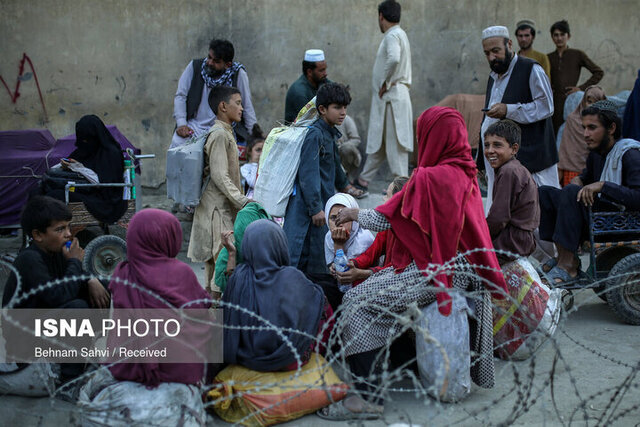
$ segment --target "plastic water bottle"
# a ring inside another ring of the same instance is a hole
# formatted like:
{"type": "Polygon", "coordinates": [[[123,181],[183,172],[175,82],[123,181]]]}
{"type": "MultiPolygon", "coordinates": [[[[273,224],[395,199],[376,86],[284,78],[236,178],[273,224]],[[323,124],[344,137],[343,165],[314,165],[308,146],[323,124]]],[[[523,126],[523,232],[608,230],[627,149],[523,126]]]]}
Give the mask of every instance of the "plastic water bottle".
{"type": "Polygon", "coordinates": [[[348,264],[348,260],[342,249],[338,249],[336,252],[334,260],[334,266],[337,272],[345,272],[349,270],[348,264]]]}
{"type": "MultiPolygon", "coordinates": [[[[348,265],[348,260],[342,249],[337,249],[334,260],[334,267],[337,272],[345,272],[349,269],[348,265]]],[[[351,284],[339,284],[340,291],[344,293],[351,289],[351,284]]]]}

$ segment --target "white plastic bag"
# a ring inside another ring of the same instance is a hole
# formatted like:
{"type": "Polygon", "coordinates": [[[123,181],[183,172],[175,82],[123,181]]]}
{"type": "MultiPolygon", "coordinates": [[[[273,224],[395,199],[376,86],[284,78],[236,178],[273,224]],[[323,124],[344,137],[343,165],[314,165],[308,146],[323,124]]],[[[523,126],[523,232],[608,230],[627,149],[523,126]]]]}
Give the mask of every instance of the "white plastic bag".
{"type": "Polygon", "coordinates": [[[83,426],[126,426],[135,425],[146,426],[150,425],[159,426],[200,426],[206,424],[206,415],[199,388],[195,386],[176,383],[161,383],[157,388],[149,389],[143,384],[132,382],[115,380],[106,367],[95,372],[86,384],[81,388],[77,404],[81,409],[83,426]]]}
{"type": "Polygon", "coordinates": [[[254,191],[253,198],[261,204],[270,215],[282,218],[285,214],[289,198],[292,193],[295,180],[300,162],[300,153],[310,124],[314,121],[317,114],[314,97],[300,111],[295,121],[291,126],[279,127],[272,129],[265,141],[258,170],[258,175],[254,191]]]}
{"type": "Polygon", "coordinates": [[[444,402],[454,402],[463,400],[471,391],[471,361],[468,314],[468,306],[465,298],[458,294],[452,294],[452,310],[449,316],[443,316],[438,310],[438,305],[436,301],[423,309],[416,333],[416,346],[417,360],[421,381],[430,396],[444,402]]]}
{"type": "Polygon", "coordinates": [[[192,138],[185,144],[169,149],[167,153],[166,175],[167,181],[167,197],[178,203],[188,206],[198,206],[202,193],[209,180],[209,177],[203,180],[203,172],[205,164],[205,158],[204,149],[209,133],[206,132],[198,136],[192,138]]]}

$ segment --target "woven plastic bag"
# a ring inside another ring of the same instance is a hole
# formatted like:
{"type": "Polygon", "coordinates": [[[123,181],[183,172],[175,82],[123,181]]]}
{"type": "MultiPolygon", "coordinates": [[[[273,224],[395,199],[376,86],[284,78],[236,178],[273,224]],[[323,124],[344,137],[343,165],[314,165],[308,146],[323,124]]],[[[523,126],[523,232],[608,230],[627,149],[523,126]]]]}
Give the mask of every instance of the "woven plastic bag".
{"type": "Polygon", "coordinates": [[[421,382],[429,395],[443,402],[454,402],[463,400],[471,391],[471,378],[470,374],[471,364],[468,312],[468,306],[465,298],[458,294],[452,294],[452,310],[449,316],[443,316],[438,309],[438,303],[434,302],[422,309],[422,315],[419,321],[416,333],[416,349],[417,361],[421,382]]]}
{"type": "Polygon", "coordinates": [[[167,197],[178,203],[188,206],[198,206],[204,189],[208,183],[209,177],[203,178],[203,172],[205,164],[205,158],[204,149],[209,133],[207,132],[197,136],[195,136],[188,140],[185,144],[169,149],[167,153],[166,175],[167,181],[167,197]]]}
{"type": "Polygon", "coordinates": [[[561,301],[561,290],[557,289],[551,290],[541,281],[537,272],[526,258],[519,258],[501,267],[509,290],[509,296],[503,300],[494,300],[493,321],[494,326],[493,331],[496,354],[501,358],[509,360],[524,360],[530,357],[545,340],[554,333],[558,323],[562,306],[561,301]]]}
{"type": "Polygon", "coordinates": [[[302,145],[308,132],[308,128],[315,119],[317,114],[314,96],[300,111],[294,123],[290,126],[277,127],[271,130],[265,141],[259,165],[257,179],[253,198],[261,204],[270,215],[277,217],[281,217],[285,215],[289,197],[292,193],[295,180],[300,162],[300,154],[302,145]]]}
{"type": "Polygon", "coordinates": [[[226,422],[239,423],[246,426],[266,426],[293,420],[303,416],[344,398],[348,388],[337,376],[321,355],[313,353],[308,363],[298,371],[278,372],[257,372],[238,365],[229,366],[216,375],[214,388],[208,392],[206,397],[215,413],[226,422]]]}
{"type": "Polygon", "coordinates": [[[159,426],[200,426],[205,425],[207,415],[202,401],[200,389],[196,386],[177,383],[161,383],[158,387],[150,389],[143,384],[127,381],[117,381],[106,368],[101,368],[93,374],[87,383],[81,388],[77,404],[81,410],[82,426],[96,426],[131,425],[146,426],[150,425],[159,426]]]}
{"type": "Polygon", "coordinates": [[[9,394],[23,396],[37,397],[52,396],[56,388],[56,383],[59,377],[60,368],[58,364],[42,363],[33,363],[23,367],[19,367],[14,363],[0,363],[0,395],[9,394]]]}

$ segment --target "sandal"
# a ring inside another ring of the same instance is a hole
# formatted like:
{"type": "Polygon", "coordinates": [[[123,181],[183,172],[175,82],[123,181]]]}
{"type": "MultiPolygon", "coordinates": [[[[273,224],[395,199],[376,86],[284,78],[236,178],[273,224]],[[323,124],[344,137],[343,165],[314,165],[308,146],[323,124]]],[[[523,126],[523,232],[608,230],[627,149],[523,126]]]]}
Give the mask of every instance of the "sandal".
{"type": "Polygon", "coordinates": [[[561,286],[574,283],[580,280],[584,277],[584,273],[579,270],[576,276],[572,276],[564,269],[558,266],[554,266],[549,272],[545,274],[545,278],[546,278],[550,287],[563,287],[561,286]]]}
{"type": "Polygon", "coordinates": [[[316,411],[316,415],[326,420],[337,421],[360,420],[375,420],[380,418],[382,414],[377,412],[353,412],[344,406],[344,400],[342,400],[320,409],[316,411]]]}
{"type": "Polygon", "coordinates": [[[546,261],[539,266],[540,270],[544,273],[548,273],[556,266],[558,262],[557,259],[552,257],[552,258],[547,259],[547,261],[546,261]]]}
{"type": "Polygon", "coordinates": [[[365,191],[356,187],[352,185],[352,186],[347,189],[346,193],[357,199],[361,199],[368,196],[369,195],[368,191],[365,191]]]}

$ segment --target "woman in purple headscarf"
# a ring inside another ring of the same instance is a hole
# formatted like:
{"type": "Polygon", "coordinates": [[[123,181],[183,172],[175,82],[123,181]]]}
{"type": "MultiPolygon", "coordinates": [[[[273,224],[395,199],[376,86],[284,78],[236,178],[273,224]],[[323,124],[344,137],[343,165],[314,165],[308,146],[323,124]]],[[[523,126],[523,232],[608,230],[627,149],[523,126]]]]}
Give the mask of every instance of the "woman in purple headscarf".
{"type": "MultiPolygon", "coordinates": [[[[207,309],[211,304],[205,300],[209,298],[190,266],[175,258],[180,250],[182,239],[182,231],[179,221],[170,213],[156,209],[144,209],[136,214],[130,222],[127,232],[127,260],[119,264],[115,271],[109,286],[112,296],[114,308],[119,309],[135,308],[152,309],[162,309],[183,307],[207,309]],[[135,286],[123,283],[123,279],[135,286]]],[[[118,363],[109,368],[114,377],[119,380],[135,381],[153,387],[162,382],[175,382],[194,385],[203,379],[205,363],[118,363]]],[[[204,344],[208,339],[208,329],[205,324],[200,331],[195,331],[189,337],[204,344]]],[[[190,344],[199,345],[195,341],[190,344]]]]}

